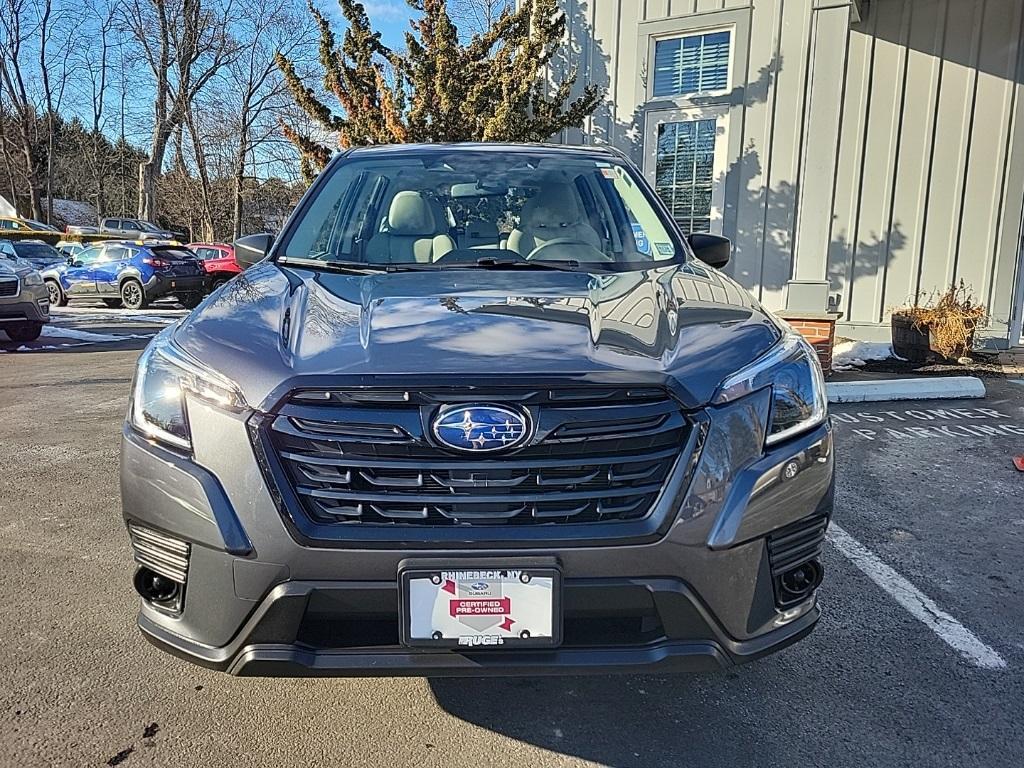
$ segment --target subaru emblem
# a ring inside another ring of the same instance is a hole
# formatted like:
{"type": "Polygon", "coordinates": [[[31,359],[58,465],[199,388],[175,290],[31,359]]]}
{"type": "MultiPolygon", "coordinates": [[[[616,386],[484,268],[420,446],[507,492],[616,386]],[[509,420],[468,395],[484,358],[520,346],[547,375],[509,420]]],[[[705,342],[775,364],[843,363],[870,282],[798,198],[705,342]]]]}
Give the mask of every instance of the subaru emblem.
{"type": "Polygon", "coordinates": [[[459,405],[445,407],[438,414],[433,423],[433,435],[442,445],[455,450],[474,453],[490,452],[511,449],[520,445],[528,439],[530,430],[527,414],[506,407],[493,405],[459,405]]]}

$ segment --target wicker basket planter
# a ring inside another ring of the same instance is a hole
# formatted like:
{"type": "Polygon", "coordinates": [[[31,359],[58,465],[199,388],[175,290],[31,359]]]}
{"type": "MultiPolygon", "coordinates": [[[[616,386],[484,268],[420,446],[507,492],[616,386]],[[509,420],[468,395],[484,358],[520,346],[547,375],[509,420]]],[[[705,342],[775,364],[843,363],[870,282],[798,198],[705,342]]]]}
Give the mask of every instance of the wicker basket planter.
{"type": "Polygon", "coordinates": [[[894,312],[891,317],[891,331],[893,351],[899,357],[914,363],[925,363],[933,355],[930,345],[930,338],[927,329],[916,328],[914,319],[907,315],[894,312]]]}
{"type": "Polygon", "coordinates": [[[951,354],[944,354],[940,352],[934,338],[934,332],[927,328],[917,327],[915,319],[906,315],[893,313],[891,317],[891,331],[893,351],[899,357],[911,362],[921,364],[934,360],[945,360],[954,361],[970,356],[974,343],[974,333],[978,323],[968,323],[969,335],[965,343],[951,354]]]}

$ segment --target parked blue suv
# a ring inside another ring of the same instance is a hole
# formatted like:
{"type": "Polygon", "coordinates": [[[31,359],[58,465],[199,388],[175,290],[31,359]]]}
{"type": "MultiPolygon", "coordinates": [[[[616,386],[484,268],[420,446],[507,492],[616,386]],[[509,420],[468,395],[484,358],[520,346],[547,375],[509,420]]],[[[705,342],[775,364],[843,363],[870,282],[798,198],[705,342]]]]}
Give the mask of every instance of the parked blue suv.
{"type": "Polygon", "coordinates": [[[60,285],[59,305],[75,299],[101,299],[111,307],[122,306],[132,310],[144,309],[152,300],[169,295],[175,296],[181,304],[190,309],[198,305],[206,292],[206,276],[201,264],[192,252],[180,245],[144,244],[140,242],[111,241],[90,246],[69,259],[67,265],[55,271],[60,285]]]}

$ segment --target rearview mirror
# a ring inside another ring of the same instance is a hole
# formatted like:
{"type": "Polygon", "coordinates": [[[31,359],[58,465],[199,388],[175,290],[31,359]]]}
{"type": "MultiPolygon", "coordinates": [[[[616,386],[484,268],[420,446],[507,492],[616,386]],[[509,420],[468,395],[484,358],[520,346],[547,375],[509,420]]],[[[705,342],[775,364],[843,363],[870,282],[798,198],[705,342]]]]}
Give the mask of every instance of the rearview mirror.
{"type": "Polygon", "coordinates": [[[731,241],[727,238],[716,235],[704,233],[692,233],[686,238],[697,258],[714,268],[721,268],[727,265],[731,257],[731,241]]]}
{"type": "Polygon", "coordinates": [[[274,236],[266,233],[245,236],[234,241],[235,260],[244,270],[266,258],[274,241],[274,236]]]}

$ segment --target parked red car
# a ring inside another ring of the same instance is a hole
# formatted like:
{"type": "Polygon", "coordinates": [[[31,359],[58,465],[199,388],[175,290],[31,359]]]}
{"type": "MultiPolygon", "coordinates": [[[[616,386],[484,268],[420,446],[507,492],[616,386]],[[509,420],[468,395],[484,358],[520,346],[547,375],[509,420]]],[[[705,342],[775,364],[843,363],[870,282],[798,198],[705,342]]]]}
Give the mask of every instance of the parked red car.
{"type": "Polygon", "coordinates": [[[242,271],[235,259],[234,249],[232,245],[220,243],[190,243],[187,247],[195,253],[201,262],[210,281],[210,290],[216,289],[242,271]]]}

